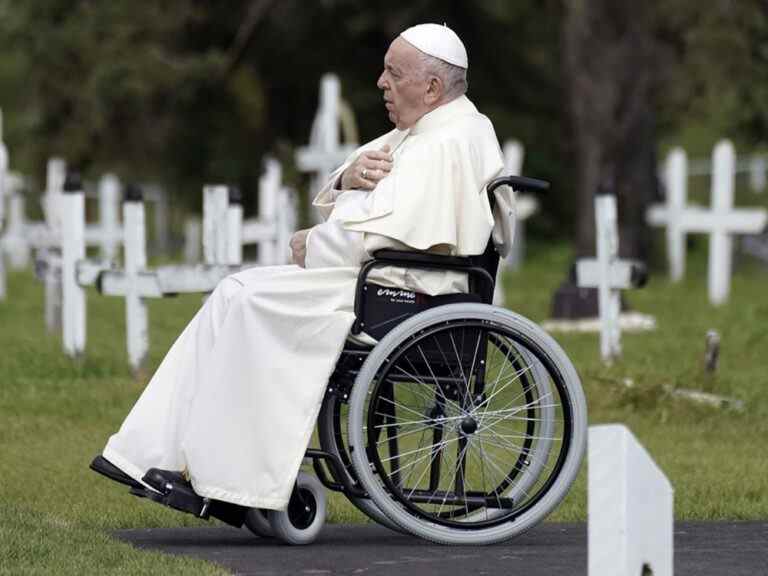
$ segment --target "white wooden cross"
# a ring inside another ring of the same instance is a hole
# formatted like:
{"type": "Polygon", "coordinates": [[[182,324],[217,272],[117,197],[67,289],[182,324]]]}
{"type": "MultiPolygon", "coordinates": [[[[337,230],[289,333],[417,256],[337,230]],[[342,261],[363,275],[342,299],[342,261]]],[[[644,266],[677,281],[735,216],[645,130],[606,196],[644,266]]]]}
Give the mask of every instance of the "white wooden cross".
{"type": "MultiPolygon", "coordinates": [[[[218,207],[212,196],[209,196],[208,204],[204,204],[204,230],[202,234],[206,248],[205,262],[209,264],[218,263],[238,264],[242,262],[242,246],[257,244],[258,254],[255,265],[281,265],[289,262],[289,240],[296,228],[297,215],[293,191],[282,185],[282,169],[280,163],[271,157],[265,160],[265,170],[259,181],[259,212],[257,217],[244,220],[241,201],[233,202],[231,197],[228,203],[229,217],[233,221],[225,227],[220,220],[225,200],[222,195],[218,201],[222,204],[218,207]],[[234,238],[230,239],[230,256],[229,260],[218,262],[214,256],[214,249],[216,230],[240,230],[240,246],[235,246],[234,238]]],[[[200,226],[196,220],[189,220],[185,225],[185,262],[192,263],[199,260],[200,226]]]]}
{"type": "Polygon", "coordinates": [[[30,251],[24,240],[25,216],[24,198],[22,194],[22,186],[23,182],[21,176],[10,171],[10,161],[8,151],[3,139],[3,122],[2,109],[0,109],[0,268],[0,300],[5,299],[5,262],[4,257],[8,255],[10,267],[18,269],[24,267],[28,264],[30,251]]]}
{"type": "MultiPolygon", "coordinates": [[[[514,236],[514,240],[505,262],[511,269],[517,269],[523,263],[525,248],[525,221],[538,211],[539,206],[536,198],[529,194],[522,194],[515,197],[515,206],[516,220],[514,236]]],[[[507,140],[503,146],[504,164],[504,175],[522,175],[522,171],[524,156],[524,147],[518,140],[507,140]]]]}
{"type": "MultiPolygon", "coordinates": [[[[79,357],[84,353],[86,342],[86,295],[83,287],[94,284],[99,272],[112,264],[106,261],[94,262],[86,260],[86,248],[89,229],[85,222],[85,195],[82,183],[77,175],[69,174],[65,181],[62,194],[57,203],[61,225],[61,253],[52,252],[44,258],[46,268],[44,278],[46,289],[46,325],[55,327],[60,320],[62,331],[62,340],[65,353],[71,357],[79,357]]],[[[111,204],[119,199],[120,184],[115,176],[107,176],[101,183],[107,190],[106,194],[102,192],[101,197],[111,204]]],[[[107,214],[101,221],[116,224],[116,215],[107,214]]],[[[115,242],[113,230],[107,238],[109,242],[115,242]]]]}
{"type": "Polygon", "coordinates": [[[342,111],[341,100],[341,86],[338,77],[332,74],[326,74],[321,78],[319,106],[312,127],[309,146],[300,148],[296,154],[296,160],[299,171],[313,173],[309,193],[313,197],[327,181],[330,175],[359,145],[355,142],[348,142],[341,145],[339,129],[342,111]]]}
{"type": "Polygon", "coordinates": [[[98,245],[100,249],[100,256],[105,261],[115,261],[118,255],[118,251],[123,239],[123,233],[119,219],[121,187],[119,179],[113,174],[105,174],[98,182],[98,200],[99,220],[97,224],[86,225],[85,232],[85,240],[87,245],[98,245]]]}
{"type": "Polygon", "coordinates": [[[78,357],[84,352],[86,336],[86,311],[85,292],[77,281],[77,263],[85,258],[85,196],[80,178],[70,174],[63,186],[63,194],[57,199],[62,228],[61,277],[62,303],[61,309],[62,317],[62,339],[65,353],[71,357],[78,357]]]}
{"type": "Polygon", "coordinates": [[[735,152],[731,141],[721,141],[715,148],[713,154],[712,209],[706,217],[702,214],[690,227],[691,231],[709,232],[710,236],[708,275],[709,297],[712,304],[721,304],[728,299],[732,266],[733,234],[759,233],[765,228],[768,217],[765,209],[733,209],[735,170],[735,152]]]}
{"type": "Polygon", "coordinates": [[[11,189],[8,200],[8,207],[5,230],[3,236],[3,249],[7,256],[10,267],[16,269],[24,268],[29,263],[30,253],[31,249],[26,239],[27,222],[25,212],[25,198],[21,190],[15,190],[11,189]]]}
{"type": "MultiPolygon", "coordinates": [[[[44,260],[60,251],[62,241],[61,230],[63,225],[61,211],[62,191],[66,173],[66,165],[62,159],[53,158],[48,161],[47,170],[46,190],[41,200],[44,210],[45,222],[27,222],[25,215],[24,197],[18,194],[11,198],[8,222],[8,233],[4,241],[5,249],[11,256],[11,262],[14,267],[24,267],[28,264],[30,251],[34,249],[39,251],[37,260],[44,260]]],[[[100,180],[98,188],[99,208],[99,223],[88,224],[85,229],[85,238],[87,246],[99,246],[102,258],[106,260],[114,260],[123,237],[118,218],[120,189],[119,181],[113,175],[107,175],[100,180]]]]}
{"type": "Polygon", "coordinates": [[[196,217],[190,217],[185,220],[184,227],[184,262],[191,265],[199,262],[201,257],[202,235],[202,222],[196,217]]]}
{"type": "Polygon", "coordinates": [[[242,223],[242,244],[258,244],[257,265],[279,265],[288,263],[288,249],[290,237],[296,228],[296,211],[291,190],[282,185],[282,169],[280,163],[271,157],[265,161],[265,171],[259,181],[259,213],[256,219],[251,218],[242,223]]]}
{"type": "Polygon", "coordinates": [[[3,228],[4,212],[6,193],[6,183],[9,167],[9,158],[7,148],[3,140],[3,123],[2,108],[0,108],[0,232],[3,228]]]}
{"type": "Polygon", "coordinates": [[[7,149],[3,141],[2,124],[2,110],[0,107],[0,301],[5,301],[7,289],[6,284],[5,259],[2,241],[2,233],[4,224],[6,193],[6,181],[8,170],[9,162],[7,149]]]}
{"type": "Polygon", "coordinates": [[[224,264],[227,260],[227,244],[228,238],[226,230],[227,226],[227,216],[229,205],[229,191],[226,185],[205,185],[203,189],[203,245],[204,263],[209,264],[224,264]]]}
{"type": "Polygon", "coordinates": [[[168,193],[164,187],[156,183],[146,183],[142,185],[144,205],[148,203],[152,205],[152,225],[154,232],[154,246],[156,251],[162,254],[167,254],[169,245],[169,206],[168,193]]]}
{"type": "MultiPolygon", "coordinates": [[[[722,140],[714,148],[712,158],[711,209],[691,206],[677,210],[675,226],[684,233],[709,233],[708,295],[711,303],[717,305],[727,301],[730,289],[730,280],[732,269],[732,252],[733,236],[739,234],[758,234],[765,228],[768,221],[768,212],[764,209],[755,209],[733,208],[735,172],[735,154],[733,144],[727,140],[722,140]]],[[[647,219],[651,225],[663,225],[670,221],[668,215],[664,217],[664,209],[654,205],[648,209],[647,219]]],[[[675,258],[684,262],[684,248],[677,247],[675,258]]],[[[682,269],[679,261],[675,266],[678,271],[682,269]]],[[[685,179],[678,174],[675,178],[685,179]]]]}
{"type": "Polygon", "coordinates": [[[766,174],[768,171],[768,160],[765,156],[755,155],[750,160],[749,166],[750,186],[753,191],[757,193],[763,193],[766,187],[766,174]]]}
{"type": "Polygon", "coordinates": [[[589,427],[588,441],[588,576],[641,576],[649,573],[655,576],[673,576],[673,528],[674,524],[673,505],[674,493],[670,482],[630,431],[622,425],[602,425],[589,427]]]}
{"type": "MultiPolygon", "coordinates": [[[[206,230],[204,234],[204,244],[206,259],[210,264],[205,266],[170,266],[151,269],[147,268],[145,212],[140,189],[131,186],[126,195],[123,207],[124,237],[124,269],[103,269],[97,274],[96,283],[99,292],[106,295],[121,296],[126,300],[127,347],[130,366],[135,372],[144,365],[149,346],[149,319],[145,300],[149,298],[161,298],[172,294],[211,292],[219,281],[239,268],[242,247],[240,224],[242,220],[242,207],[238,204],[230,204],[230,189],[226,186],[214,185],[204,187],[204,210],[206,230]]],[[[79,284],[90,284],[94,272],[85,265],[78,270],[79,284]]]]}
{"type": "MultiPolygon", "coordinates": [[[[534,196],[527,194],[515,195],[515,224],[512,244],[506,258],[500,260],[496,280],[493,303],[498,306],[505,306],[505,300],[502,282],[503,270],[507,268],[515,270],[522,264],[524,253],[525,236],[524,231],[525,221],[538,210],[538,202],[534,196]]],[[[524,157],[524,149],[523,144],[516,140],[507,140],[503,146],[504,168],[503,175],[522,175],[522,169],[524,157]]]]}
{"type": "Polygon", "coordinates": [[[0,219],[0,301],[4,301],[7,295],[6,274],[6,258],[11,267],[18,268],[22,267],[28,259],[28,250],[20,235],[23,228],[20,221],[24,215],[23,205],[24,199],[22,195],[23,180],[20,175],[10,172],[6,172],[4,182],[5,197],[0,196],[0,203],[3,207],[0,213],[8,219],[0,219]],[[7,210],[4,209],[7,202],[7,210]]]}
{"type": "Polygon", "coordinates": [[[687,155],[682,148],[676,147],[670,151],[665,161],[664,176],[666,187],[666,204],[649,206],[646,217],[648,223],[654,226],[666,226],[667,255],[670,271],[671,280],[676,283],[683,278],[685,270],[686,252],[686,230],[684,226],[684,214],[686,210],[687,194],[687,155]]]}
{"type": "Polygon", "coordinates": [[[61,220],[59,206],[58,206],[62,193],[67,171],[67,167],[66,163],[63,159],[54,157],[48,160],[46,170],[46,188],[41,200],[45,219],[48,227],[54,231],[59,231],[61,227],[61,220]]]}
{"type": "Polygon", "coordinates": [[[596,239],[597,259],[582,259],[577,262],[577,286],[597,288],[600,320],[600,344],[601,356],[604,362],[610,362],[621,355],[620,330],[619,318],[620,312],[620,290],[641,286],[645,280],[645,267],[641,262],[618,259],[619,240],[618,235],[616,200],[615,196],[607,194],[595,195],[596,239]]]}

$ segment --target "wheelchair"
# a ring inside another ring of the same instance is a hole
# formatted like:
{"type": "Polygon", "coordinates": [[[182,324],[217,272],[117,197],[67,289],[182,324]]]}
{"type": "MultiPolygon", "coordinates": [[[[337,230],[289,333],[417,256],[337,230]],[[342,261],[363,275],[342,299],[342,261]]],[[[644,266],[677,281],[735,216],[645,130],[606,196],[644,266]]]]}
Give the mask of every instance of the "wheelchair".
{"type": "MultiPolygon", "coordinates": [[[[499,257],[490,241],[482,256],[462,257],[381,250],[359,270],[352,334],[366,333],[378,341],[374,346],[347,341],[331,377],[316,425],[319,448],[309,448],[305,456],[312,464],[316,476],[300,472],[286,511],[251,509],[244,524],[257,535],[276,537],[289,544],[308,544],[317,537],[326,517],[325,489],[341,492],[369,518],[391,529],[441,544],[476,545],[492,544],[510,539],[541,522],[564,498],[578,473],[585,447],[587,421],[586,404],[578,373],[560,346],[539,326],[514,312],[491,306],[499,257]],[[468,275],[468,293],[433,296],[386,288],[367,282],[370,271],[385,266],[458,271],[468,275]]],[[[517,190],[537,191],[549,188],[545,181],[507,175],[490,182],[486,189],[493,206],[495,188],[507,184],[517,190]]]]}

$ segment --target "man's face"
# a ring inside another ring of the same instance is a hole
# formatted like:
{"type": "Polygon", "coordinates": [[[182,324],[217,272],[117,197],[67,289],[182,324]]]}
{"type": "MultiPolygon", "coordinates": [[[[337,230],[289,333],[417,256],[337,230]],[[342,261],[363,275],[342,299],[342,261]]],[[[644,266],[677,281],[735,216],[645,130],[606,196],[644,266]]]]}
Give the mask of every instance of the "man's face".
{"type": "Polygon", "coordinates": [[[390,121],[400,130],[409,128],[430,109],[424,100],[429,84],[422,73],[418,50],[403,39],[399,37],[392,42],[384,58],[384,69],[377,82],[378,88],[382,90],[390,121]]]}

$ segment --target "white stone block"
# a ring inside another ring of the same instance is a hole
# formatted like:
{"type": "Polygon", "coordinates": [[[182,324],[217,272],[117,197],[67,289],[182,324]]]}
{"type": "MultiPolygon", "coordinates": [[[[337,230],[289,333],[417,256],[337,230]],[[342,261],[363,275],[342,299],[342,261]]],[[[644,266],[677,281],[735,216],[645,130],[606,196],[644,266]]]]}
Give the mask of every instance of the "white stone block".
{"type": "Polygon", "coordinates": [[[650,569],[653,576],[673,576],[673,489],[668,480],[643,447],[626,427],[621,425],[590,426],[588,441],[588,576],[643,576],[643,569],[650,569]]]}

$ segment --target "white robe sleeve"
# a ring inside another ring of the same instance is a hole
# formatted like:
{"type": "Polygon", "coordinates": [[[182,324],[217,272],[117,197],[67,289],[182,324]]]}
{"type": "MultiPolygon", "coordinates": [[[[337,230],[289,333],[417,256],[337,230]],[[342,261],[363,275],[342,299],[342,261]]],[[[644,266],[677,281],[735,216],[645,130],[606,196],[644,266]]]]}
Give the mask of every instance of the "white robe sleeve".
{"type": "Polygon", "coordinates": [[[343,191],[335,186],[343,173],[357,158],[362,152],[369,150],[380,150],[385,144],[394,149],[398,143],[402,141],[407,133],[396,129],[388,133],[360,147],[347,157],[342,165],[333,172],[323,187],[314,198],[313,205],[317,208],[324,220],[327,220],[334,208],[336,199],[343,191]]]}
{"type": "Polygon", "coordinates": [[[315,197],[312,204],[317,208],[324,220],[328,219],[335,205],[335,200],[342,192],[341,188],[336,188],[339,178],[349,165],[352,160],[348,158],[346,162],[338,168],[330,175],[329,179],[320,191],[315,197]]]}
{"type": "Polygon", "coordinates": [[[316,225],[311,229],[306,239],[305,267],[309,269],[314,268],[340,267],[347,266],[358,266],[368,258],[364,248],[362,233],[346,230],[340,220],[327,220],[326,222],[316,225]]]}

